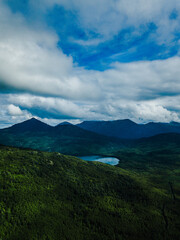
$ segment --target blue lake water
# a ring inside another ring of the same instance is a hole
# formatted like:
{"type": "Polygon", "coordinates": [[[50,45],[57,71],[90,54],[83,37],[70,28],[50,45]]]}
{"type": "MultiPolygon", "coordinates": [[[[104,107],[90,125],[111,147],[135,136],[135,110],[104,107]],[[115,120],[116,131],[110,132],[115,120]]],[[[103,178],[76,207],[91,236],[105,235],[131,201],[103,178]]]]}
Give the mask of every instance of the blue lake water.
{"type": "Polygon", "coordinates": [[[79,158],[86,161],[96,161],[112,165],[117,165],[119,163],[119,159],[118,159],[114,157],[110,157],[94,156],[83,156],[79,157],[79,158]]]}

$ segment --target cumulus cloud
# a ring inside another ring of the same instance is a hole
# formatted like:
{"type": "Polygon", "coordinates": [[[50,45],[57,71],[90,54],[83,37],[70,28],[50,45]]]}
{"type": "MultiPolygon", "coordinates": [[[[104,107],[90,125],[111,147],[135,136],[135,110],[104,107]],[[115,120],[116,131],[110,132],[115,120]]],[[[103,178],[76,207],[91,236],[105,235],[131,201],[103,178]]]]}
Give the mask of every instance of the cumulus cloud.
{"type": "Polygon", "coordinates": [[[14,116],[23,115],[23,113],[19,107],[12,104],[11,103],[8,107],[8,111],[10,115],[14,116]]]}
{"type": "Polygon", "coordinates": [[[1,34],[0,41],[0,84],[8,87],[40,94],[46,94],[60,96],[66,98],[88,98],[95,98],[100,96],[93,81],[87,82],[84,78],[83,82],[78,76],[78,72],[81,69],[76,69],[77,73],[75,76],[74,72],[72,58],[65,55],[57,46],[58,39],[55,33],[47,30],[38,29],[28,26],[24,18],[20,15],[11,13],[1,2],[0,5],[0,30],[1,34]]]}
{"type": "Polygon", "coordinates": [[[163,106],[154,102],[147,102],[141,101],[139,102],[130,102],[126,103],[118,102],[112,104],[112,106],[114,110],[114,115],[118,115],[118,113],[121,113],[122,118],[128,118],[135,121],[136,122],[147,122],[151,121],[160,122],[166,122],[175,121],[180,122],[180,118],[177,112],[168,110],[163,106]]]}
{"type": "Polygon", "coordinates": [[[101,118],[104,114],[95,113],[91,111],[92,103],[89,104],[85,103],[78,103],[63,99],[50,97],[45,97],[35,96],[27,94],[20,94],[22,95],[13,94],[13,95],[9,94],[7,100],[8,102],[12,102],[33,113],[37,112],[42,113],[42,116],[48,116],[53,118],[62,119],[87,119],[85,118],[94,119],[101,118]]]}
{"type": "Polygon", "coordinates": [[[11,105],[7,100],[7,96],[3,95],[0,94],[0,101],[1,105],[0,110],[0,128],[4,128],[16,123],[26,120],[32,117],[32,115],[26,110],[22,110],[18,107],[20,106],[15,106],[15,105],[11,103],[11,105]]]}
{"type": "MultiPolygon", "coordinates": [[[[20,120],[33,116],[38,116],[42,118],[49,118],[56,123],[56,119],[101,119],[105,120],[109,119],[130,118],[136,121],[180,121],[179,94],[180,96],[180,57],[178,56],[163,60],[131,62],[132,63],[113,63],[110,69],[102,71],[88,70],[79,67],[74,63],[71,56],[66,56],[56,44],[59,40],[56,34],[45,27],[37,28],[28,24],[22,15],[13,13],[4,5],[0,1],[0,86],[10,90],[11,94],[3,94],[0,99],[1,103],[1,109],[0,114],[4,120],[9,118],[8,122],[20,120]],[[12,88],[17,93],[12,93],[12,88]]],[[[82,22],[87,28],[92,29],[96,27],[96,31],[105,36],[113,32],[119,31],[125,22],[130,25],[135,25],[140,26],[142,21],[146,23],[156,20],[156,24],[160,26],[164,17],[159,16],[159,12],[165,17],[167,21],[174,21],[173,29],[178,28],[176,24],[179,19],[179,14],[175,20],[167,20],[167,17],[175,7],[178,11],[180,3],[174,0],[169,2],[149,0],[147,7],[144,0],[128,1],[112,1],[100,0],[96,6],[94,1],[70,1],[46,1],[46,6],[52,7],[52,4],[60,4],[70,10],[77,9],[82,22]],[[99,22],[106,17],[106,22],[99,22]],[[111,9],[113,16],[108,14],[111,9]]],[[[97,43],[93,39],[91,43],[80,42],[85,45],[97,43]]]]}
{"type": "MultiPolygon", "coordinates": [[[[58,122],[55,119],[63,120],[74,121],[74,119],[83,120],[108,120],[121,119],[128,118],[137,122],[147,122],[151,121],[162,122],[166,122],[175,121],[180,122],[179,110],[170,108],[171,104],[168,105],[169,101],[164,96],[160,99],[156,100],[138,101],[133,101],[129,99],[124,99],[124,97],[111,98],[107,98],[105,101],[99,102],[84,102],[78,103],[65,100],[57,98],[47,97],[34,96],[27,94],[19,94],[14,95],[9,94],[11,95],[7,95],[7,103],[13,103],[19,106],[29,112],[34,116],[40,117],[40,119],[45,118],[54,119],[50,121],[48,119],[47,122],[58,122]]],[[[178,101],[176,97],[171,97],[171,101],[174,103],[178,101]]]]}
{"type": "Polygon", "coordinates": [[[97,77],[102,86],[104,83],[104,89],[107,93],[112,94],[112,98],[118,95],[127,99],[141,100],[142,99],[158,98],[162,95],[176,95],[180,94],[180,70],[178,66],[180,66],[180,57],[173,57],[165,60],[143,61],[127,63],[115,63],[113,69],[107,70],[103,72],[97,72],[97,77]]]}
{"type": "MultiPolygon", "coordinates": [[[[37,1],[31,0],[32,5],[44,9],[51,8],[55,5],[63,6],[66,10],[72,11],[76,13],[80,23],[83,28],[88,30],[93,31],[107,38],[108,38],[116,34],[123,29],[130,27],[135,27],[135,34],[141,34],[143,30],[148,24],[153,23],[157,26],[157,33],[158,41],[162,43],[164,41],[170,41],[174,32],[179,30],[180,26],[179,24],[180,20],[180,4],[179,0],[132,0],[97,0],[99,1],[93,0],[39,0],[37,1]],[[176,12],[175,17],[171,17],[173,12],[176,12]]],[[[93,45],[96,41],[92,41],[93,45]]]]}

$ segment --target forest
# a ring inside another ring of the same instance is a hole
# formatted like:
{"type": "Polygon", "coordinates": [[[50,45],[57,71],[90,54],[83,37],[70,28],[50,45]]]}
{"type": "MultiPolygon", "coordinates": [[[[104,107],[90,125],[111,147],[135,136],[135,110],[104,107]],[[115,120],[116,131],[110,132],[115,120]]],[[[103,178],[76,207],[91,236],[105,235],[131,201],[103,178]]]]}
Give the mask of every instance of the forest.
{"type": "Polygon", "coordinates": [[[0,240],[50,240],[97,240],[101,239],[110,240],[138,240],[145,239],[164,240],[179,239],[180,233],[180,221],[179,217],[180,209],[180,153],[178,149],[173,149],[174,153],[167,154],[167,152],[159,151],[145,151],[141,149],[121,150],[113,154],[120,159],[119,165],[113,166],[96,162],[89,162],[81,160],[76,157],[63,155],[57,152],[51,153],[28,149],[23,149],[4,146],[0,146],[0,240]]]}

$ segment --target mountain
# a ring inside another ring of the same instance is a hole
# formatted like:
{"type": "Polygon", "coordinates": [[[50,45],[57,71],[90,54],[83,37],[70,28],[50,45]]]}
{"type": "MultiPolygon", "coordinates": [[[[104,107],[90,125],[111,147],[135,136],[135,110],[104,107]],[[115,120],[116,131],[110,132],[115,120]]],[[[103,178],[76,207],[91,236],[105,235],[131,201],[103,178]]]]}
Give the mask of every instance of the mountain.
{"type": "Polygon", "coordinates": [[[171,124],[170,125],[176,126],[180,126],[180,123],[178,122],[173,121],[169,123],[171,124]]]}
{"type": "Polygon", "coordinates": [[[124,141],[119,140],[111,137],[107,137],[93,132],[88,131],[78,127],[71,124],[66,124],[60,125],[53,127],[46,124],[36,119],[31,119],[24,122],[20,123],[8,128],[0,130],[0,143],[6,145],[12,146],[29,148],[47,151],[53,151],[60,152],[65,154],[78,155],[101,154],[105,154],[111,152],[120,147],[124,145],[124,141]]]}
{"type": "Polygon", "coordinates": [[[151,146],[153,147],[165,145],[170,145],[173,134],[167,133],[164,136],[161,132],[167,131],[171,132],[176,130],[178,132],[180,124],[173,122],[169,124],[152,123],[146,124],[137,124],[129,120],[122,120],[106,122],[104,121],[84,122],[81,124],[76,125],[68,124],[60,124],[54,127],[48,125],[36,119],[32,118],[32,119],[16,124],[11,127],[0,130],[0,144],[19,147],[29,148],[46,151],[57,152],[73,155],[95,155],[93,154],[102,155],[112,155],[121,148],[126,148],[140,146],[151,146]],[[163,135],[148,139],[147,136],[151,135],[160,133],[163,135]],[[100,134],[100,131],[107,135],[107,136],[100,134]],[[82,128],[85,125],[89,130],[82,128]],[[116,137],[124,137],[125,139],[121,139],[116,137]],[[143,135],[143,138],[138,138],[143,135]],[[128,140],[127,137],[132,138],[128,140]],[[161,138],[167,138],[164,140],[161,138]],[[95,128],[96,132],[93,131],[95,128]]]}
{"type": "Polygon", "coordinates": [[[165,133],[169,133],[173,132],[176,133],[180,133],[180,123],[173,122],[169,123],[153,123],[153,122],[145,124],[138,124],[128,119],[124,119],[126,120],[105,121],[85,121],[79,124],[77,124],[77,126],[87,130],[91,131],[108,136],[115,137],[123,139],[136,139],[140,138],[149,137],[160,134],[165,133]]]}
{"type": "Polygon", "coordinates": [[[150,137],[146,138],[142,138],[135,141],[137,145],[146,146],[149,144],[156,146],[158,146],[158,144],[159,144],[165,148],[167,148],[169,144],[170,145],[173,146],[171,145],[176,144],[180,149],[180,134],[178,133],[162,133],[164,134],[160,134],[150,137]]]}
{"type": "Polygon", "coordinates": [[[72,125],[72,124],[66,121],[62,122],[56,126],[61,125],[72,125]]]}
{"type": "Polygon", "coordinates": [[[31,118],[31,119],[25,121],[14,125],[8,128],[3,129],[3,130],[8,131],[15,132],[13,133],[17,132],[17,133],[21,132],[25,132],[29,131],[33,132],[40,131],[47,131],[51,129],[52,127],[45,123],[35,118],[31,118]]]}

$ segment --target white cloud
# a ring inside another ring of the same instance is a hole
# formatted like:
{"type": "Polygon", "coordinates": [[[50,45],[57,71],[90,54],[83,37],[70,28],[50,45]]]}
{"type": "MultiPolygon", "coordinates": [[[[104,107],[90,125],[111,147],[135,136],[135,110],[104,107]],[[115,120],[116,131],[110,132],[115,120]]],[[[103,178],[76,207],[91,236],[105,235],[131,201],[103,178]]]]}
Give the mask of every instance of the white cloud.
{"type": "MultiPolygon", "coordinates": [[[[116,34],[123,29],[131,26],[135,27],[135,34],[139,34],[146,25],[152,22],[156,24],[157,28],[157,37],[159,42],[170,41],[173,34],[176,29],[177,32],[180,28],[180,1],[178,0],[113,0],[70,0],[31,0],[34,6],[45,9],[46,8],[50,8],[57,4],[64,7],[68,10],[72,11],[76,13],[79,20],[79,22],[84,29],[97,32],[106,38],[111,37],[116,34]],[[177,13],[177,18],[175,19],[168,18],[175,9],[177,13]]],[[[92,41],[93,44],[96,41],[92,41]]]]}
{"type": "Polygon", "coordinates": [[[23,113],[19,107],[12,104],[11,103],[8,107],[8,111],[10,115],[15,116],[23,115],[23,113]]]}
{"type": "Polygon", "coordinates": [[[82,102],[78,103],[63,99],[50,97],[45,97],[35,96],[27,94],[15,94],[11,95],[11,94],[7,96],[7,100],[10,104],[12,102],[24,108],[28,109],[28,111],[38,110],[39,112],[43,112],[43,115],[47,114],[47,116],[50,115],[52,119],[53,117],[59,119],[69,119],[73,118],[80,119],[87,119],[85,118],[94,119],[100,118],[105,116],[103,114],[95,113],[91,111],[92,103],[88,104],[82,102]]]}
{"type": "Polygon", "coordinates": [[[13,124],[26,120],[32,117],[32,115],[26,110],[22,110],[17,106],[11,103],[10,105],[8,101],[7,100],[7,96],[5,95],[1,95],[0,93],[0,101],[1,105],[0,110],[0,128],[4,128],[12,125],[13,124]]]}
{"type": "Polygon", "coordinates": [[[147,61],[143,61],[128,63],[118,63],[114,64],[114,68],[106,71],[97,73],[97,77],[102,86],[104,84],[104,91],[110,94],[112,93],[112,98],[117,95],[122,97],[136,100],[140,99],[149,98],[155,98],[159,97],[163,94],[170,95],[175,95],[180,94],[180,57],[174,57],[166,60],[147,61]]]}
{"type": "Polygon", "coordinates": [[[124,116],[126,115],[127,117],[137,122],[147,122],[151,121],[160,122],[166,122],[175,121],[180,122],[180,118],[176,112],[167,110],[166,108],[161,105],[160,105],[155,102],[150,102],[152,101],[147,102],[141,101],[142,102],[134,103],[136,102],[131,102],[122,104],[122,103],[116,105],[115,103],[114,108],[115,106],[118,112],[118,110],[122,112],[124,116]]]}
{"type": "Polygon", "coordinates": [[[78,77],[78,73],[81,69],[74,70],[72,59],[71,57],[67,57],[57,46],[58,39],[56,35],[48,30],[38,29],[28,26],[25,20],[22,16],[13,14],[4,6],[0,2],[0,30],[1,34],[0,41],[0,83],[13,88],[41,94],[47,94],[67,98],[78,99],[83,98],[88,99],[99,97],[99,94],[93,81],[88,83],[85,78],[83,81],[78,77]],[[73,74],[75,70],[77,73],[73,74]]]}
{"type": "MultiPolygon", "coordinates": [[[[136,121],[180,121],[179,97],[180,93],[180,57],[174,57],[164,60],[132,62],[130,63],[114,63],[110,69],[103,72],[83,69],[78,67],[73,63],[72,58],[65,55],[57,46],[58,37],[53,32],[42,28],[38,29],[34,26],[29,26],[21,15],[13,14],[0,2],[0,84],[7,85],[10,89],[23,90],[30,94],[16,94],[2,95],[0,100],[4,105],[1,104],[1,113],[2,119],[8,119],[9,114],[14,115],[7,122],[16,122],[34,115],[40,115],[40,110],[45,115],[53,119],[57,118],[96,119],[107,119],[130,118],[136,121]]],[[[107,16],[107,23],[109,15],[105,13],[111,9],[116,9],[118,16],[121,12],[127,12],[123,15],[129,16],[128,21],[133,23],[135,7],[141,18],[154,19],[158,18],[159,9],[164,9],[163,14],[167,17],[167,11],[171,11],[173,6],[179,8],[178,2],[173,1],[173,4],[167,2],[167,6],[162,6],[162,1],[157,1],[155,9],[153,13],[154,0],[150,2],[152,4],[147,8],[144,1],[140,0],[137,7],[131,2],[133,7],[129,9],[126,8],[130,2],[120,1],[99,1],[97,8],[97,21],[100,21],[101,16],[107,16]],[[137,9],[141,2],[142,4],[141,8],[137,9]],[[105,4],[103,8],[98,5],[105,4]],[[143,12],[142,16],[139,14],[143,12]]],[[[92,13],[94,6],[94,1],[90,2],[72,1],[73,8],[79,8],[81,18],[85,18],[86,8],[92,13]]],[[[93,28],[94,20],[90,19],[90,16],[83,22],[93,28]]],[[[71,9],[71,5],[67,5],[70,1],[62,2],[66,8],[71,9]]],[[[110,34],[107,28],[107,32],[102,34],[110,34]]],[[[95,16],[96,12],[90,15],[95,16]]],[[[105,23],[101,23],[98,27],[105,23]]]]}
{"type": "Polygon", "coordinates": [[[119,99],[121,100],[112,101],[110,100],[104,103],[99,104],[92,106],[91,110],[97,113],[104,115],[104,118],[100,118],[103,120],[128,119],[130,119],[136,122],[142,123],[142,122],[146,123],[151,121],[160,122],[166,122],[175,121],[180,122],[180,114],[174,110],[169,110],[164,106],[165,104],[165,100],[160,103],[158,103],[155,101],[134,101],[119,99]]]}
{"type": "MultiPolygon", "coordinates": [[[[39,112],[44,114],[40,114],[41,118],[49,117],[52,119],[61,119],[65,120],[73,118],[81,120],[109,120],[129,118],[137,122],[149,122],[147,121],[166,122],[175,121],[180,122],[180,118],[179,109],[173,110],[167,110],[174,105],[171,104],[173,103],[177,102],[176,97],[171,97],[171,103],[168,105],[170,101],[165,97],[158,99],[143,101],[145,100],[137,101],[133,101],[120,96],[115,98],[108,98],[104,101],[100,102],[81,102],[81,104],[71,102],[66,100],[49,97],[40,97],[28,95],[7,95],[7,103],[13,103],[19,105],[24,109],[26,109],[33,114],[34,110],[38,113],[39,112]]],[[[58,120],[51,120],[56,122],[58,120]]]]}

